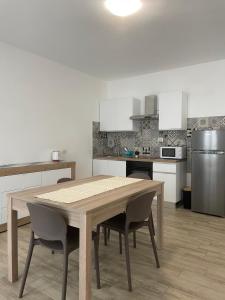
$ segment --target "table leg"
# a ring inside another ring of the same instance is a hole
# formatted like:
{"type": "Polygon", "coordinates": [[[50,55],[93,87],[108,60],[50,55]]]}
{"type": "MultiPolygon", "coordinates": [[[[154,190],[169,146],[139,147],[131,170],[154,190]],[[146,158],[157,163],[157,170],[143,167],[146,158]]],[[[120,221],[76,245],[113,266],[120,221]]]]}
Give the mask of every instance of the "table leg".
{"type": "Polygon", "coordinates": [[[11,197],[9,197],[8,200],[8,210],[7,225],[8,245],[8,279],[10,282],[14,282],[18,280],[18,238],[17,217],[17,211],[13,210],[12,205],[12,201],[13,201],[11,197]]]}
{"type": "Polygon", "coordinates": [[[156,231],[157,239],[157,248],[160,249],[163,247],[163,215],[164,197],[164,184],[162,184],[161,187],[161,191],[157,196],[157,233],[156,231]]]}
{"type": "Polygon", "coordinates": [[[92,261],[91,257],[92,241],[92,228],[90,219],[91,218],[86,215],[82,215],[81,217],[80,224],[80,241],[79,248],[80,246],[79,255],[79,300],[90,300],[91,298],[91,277],[92,265],[91,267],[92,261]]]}

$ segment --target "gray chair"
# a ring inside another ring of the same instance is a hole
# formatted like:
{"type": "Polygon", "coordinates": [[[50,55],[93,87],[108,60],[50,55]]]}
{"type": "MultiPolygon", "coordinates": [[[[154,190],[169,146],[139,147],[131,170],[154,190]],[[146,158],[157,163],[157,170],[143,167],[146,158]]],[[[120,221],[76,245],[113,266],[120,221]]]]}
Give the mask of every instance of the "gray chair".
{"type": "MultiPolygon", "coordinates": [[[[64,300],[66,299],[67,282],[68,264],[68,258],[70,253],[75,250],[79,248],[79,229],[67,225],[64,219],[56,210],[44,205],[39,204],[27,203],[31,218],[31,234],[30,243],[23,276],[20,290],[19,294],[19,298],[23,297],[23,293],[28,273],[33,252],[33,248],[37,245],[41,245],[46,247],[54,251],[58,251],[59,253],[63,254],[63,281],[62,294],[61,299],[64,300]]],[[[100,274],[99,269],[98,248],[98,234],[95,232],[92,233],[92,238],[94,242],[95,258],[95,265],[97,281],[97,288],[100,288],[100,274]]]]}
{"type": "MultiPolygon", "coordinates": [[[[139,171],[139,172],[137,171],[127,176],[127,177],[132,178],[142,179],[145,180],[149,180],[149,175],[147,173],[139,171]]],[[[105,228],[103,225],[104,241],[105,246],[107,246],[107,240],[111,239],[110,238],[110,231],[109,227],[107,232],[106,226],[105,228]]],[[[133,234],[133,247],[136,248],[136,231],[134,231],[133,234]]],[[[119,240],[120,250],[120,254],[122,254],[122,246],[121,235],[119,232],[119,240]]],[[[154,233],[155,236],[155,229],[153,216],[151,211],[151,220],[154,233]]],[[[148,226],[148,222],[146,220],[145,225],[148,226]]]]}
{"type": "Polygon", "coordinates": [[[57,184],[63,183],[68,181],[72,181],[72,179],[70,178],[64,177],[66,178],[60,178],[57,182],[57,184]]]}
{"type": "MultiPolygon", "coordinates": [[[[148,225],[151,240],[157,267],[158,268],[160,267],[155,240],[154,238],[154,234],[151,209],[152,202],[156,192],[152,192],[147,194],[140,196],[128,202],[125,214],[121,214],[114,217],[102,223],[103,227],[107,229],[113,230],[119,232],[120,238],[120,247],[122,247],[122,235],[124,235],[125,241],[125,247],[126,263],[127,269],[128,285],[129,291],[132,291],[131,272],[130,264],[129,243],[128,238],[129,234],[135,232],[142,227],[146,225],[146,219],[148,219],[147,223],[148,225]]],[[[100,224],[97,230],[99,233],[100,224]]]]}
{"type": "MultiPolygon", "coordinates": [[[[146,180],[151,180],[148,178],[150,178],[148,174],[145,172],[138,171],[133,173],[127,176],[130,178],[134,178],[146,180]]],[[[152,214],[151,218],[154,234],[155,236],[155,230],[154,221],[152,213],[152,210],[151,212],[151,216],[152,214]]],[[[134,233],[134,243],[136,249],[136,236],[134,233]]],[[[149,223],[145,222],[146,226],[148,226],[148,224],[149,223]]]]}

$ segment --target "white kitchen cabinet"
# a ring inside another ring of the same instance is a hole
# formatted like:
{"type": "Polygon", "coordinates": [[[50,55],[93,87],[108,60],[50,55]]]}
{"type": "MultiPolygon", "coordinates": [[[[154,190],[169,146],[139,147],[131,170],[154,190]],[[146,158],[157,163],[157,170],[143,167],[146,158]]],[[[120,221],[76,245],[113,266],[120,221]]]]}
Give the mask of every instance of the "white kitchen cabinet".
{"type": "Polygon", "coordinates": [[[7,176],[0,177],[0,192],[8,191],[21,190],[31,187],[33,187],[40,186],[42,181],[42,174],[41,172],[38,172],[34,173],[21,174],[17,175],[7,176]]]}
{"type": "MultiPolygon", "coordinates": [[[[19,191],[34,187],[41,186],[42,176],[41,172],[38,172],[34,173],[23,174],[8,176],[0,177],[0,224],[2,224],[6,223],[7,215],[7,194],[10,193],[19,191]]],[[[18,218],[22,218],[28,215],[20,213],[19,212],[18,217],[18,218]]]]}
{"type": "Polygon", "coordinates": [[[126,177],[126,162],[124,161],[115,161],[111,160],[113,161],[108,161],[108,174],[106,175],[119,176],[126,177]]]}
{"type": "MultiPolygon", "coordinates": [[[[70,167],[65,169],[60,169],[48,171],[29,173],[16,175],[6,176],[0,177],[0,224],[6,223],[7,217],[7,194],[10,193],[20,191],[31,188],[48,185],[56,184],[58,179],[65,177],[71,177],[71,171],[70,167]]],[[[19,213],[17,218],[22,218],[28,215],[25,213],[19,213]]]]}
{"type": "Polygon", "coordinates": [[[22,174],[18,174],[20,175],[16,175],[0,177],[0,191],[2,192],[6,191],[11,190],[23,189],[24,185],[24,175],[22,174]]]}
{"type": "Polygon", "coordinates": [[[108,160],[102,160],[94,159],[93,162],[93,167],[92,165],[93,169],[93,176],[103,175],[107,175],[108,171],[108,160]]]}
{"type": "Polygon", "coordinates": [[[25,189],[35,187],[41,186],[42,184],[42,172],[38,172],[34,173],[29,173],[21,175],[23,176],[23,188],[25,189]]]}
{"type": "Polygon", "coordinates": [[[55,184],[57,183],[58,179],[66,177],[69,178],[71,178],[71,169],[69,168],[65,168],[67,169],[61,169],[46,171],[42,172],[42,186],[55,184]]]}
{"type": "Polygon", "coordinates": [[[93,162],[93,176],[102,175],[119,176],[126,177],[126,162],[124,161],[105,160],[99,159],[94,159],[93,162]]]}
{"type": "Polygon", "coordinates": [[[181,200],[182,192],[182,190],[186,184],[185,176],[186,174],[185,162],[178,162],[176,163],[153,163],[153,180],[163,181],[165,183],[164,186],[164,200],[167,202],[171,202],[175,204],[181,200]]]}
{"type": "Polygon", "coordinates": [[[161,93],[158,95],[159,117],[159,130],[186,130],[187,128],[187,124],[188,102],[188,98],[187,94],[183,92],[177,91],[178,92],[173,92],[161,93]]]}
{"type": "Polygon", "coordinates": [[[100,131],[133,131],[135,130],[134,126],[134,122],[130,119],[131,116],[140,114],[140,100],[133,98],[129,98],[113,99],[104,101],[100,103],[100,131]]]}
{"type": "Polygon", "coordinates": [[[180,199],[178,200],[176,196],[176,174],[162,173],[154,172],[153,175],[153,179],[156,180],[165,182],[164,187],[164,200],[167,202],[172,202],[176,203],[176,202],[180,201],[180,199]]]}

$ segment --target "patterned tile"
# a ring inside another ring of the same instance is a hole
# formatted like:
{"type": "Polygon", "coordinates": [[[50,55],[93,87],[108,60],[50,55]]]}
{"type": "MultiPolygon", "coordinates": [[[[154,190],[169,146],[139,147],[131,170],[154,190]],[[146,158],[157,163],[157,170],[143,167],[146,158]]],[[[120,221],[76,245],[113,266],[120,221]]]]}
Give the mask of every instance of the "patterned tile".
{"type": "MultiPolygon", "coordinates": [[[[106,133],[100,132],[100,124],[97,122],[93,122],[93,157],[100,155],[117,155],[122,153],[124,146],[134,151],[137,150],[142,151],[142,147],[151,147],[151,156],[155,157],[159,157],[159,150],[160,146],[166,145],[179,146],[177,145],[187,146],[187,171],[191,173],[191,137],[187,137],[187,131],[177,131],[173,130],[165,131],[159,131],[158,126],[158,120],[134,120],[136,129],[137,127],[137,132],[110,132],[106,133]],[[158,143],[158,137],[163,137],[163,143],[158,143]]],[[[225,116],[211,116],[213,117],[195,118],[187,118],[187,124],[189,129],[194,130],[201,130],[205,128],[213,128],[217,129],[221,128],[225,128],[225,116]]]]}
{"type": "Polygon", "coordinates": [[[225,128],[225,117],[218,117],[214,119],[213,118],[212,122],[214,126],[212,127],[217,128],[225,128]]]}
{"type": "Polygon", "coordinates": [[[106,151],[109,155],[115,154],[122,153],[124,147],[134,151],[139,149],[140,153],[143,147],[151,147],[151,155],[155,157],[159,155],[159,149],[161,145],[165,145],[169,144],[174,145],[180,144],[185,145],[186,143],[186,136],[183,132],[175,131],[159,132],[158,127],[158,120],[142,120],[144,121],[135,120],[135,125],[137,129],[137,132],[111,132],[105,133],[101,135],[99,123],[95,122],[93,124],[93,155],[103,155],[106,151]],[[164,137],[164,143],[159,144],[158,139],[159,135],[164,137]],[[104,145],[106,149],[103,150],[104,145]]]}

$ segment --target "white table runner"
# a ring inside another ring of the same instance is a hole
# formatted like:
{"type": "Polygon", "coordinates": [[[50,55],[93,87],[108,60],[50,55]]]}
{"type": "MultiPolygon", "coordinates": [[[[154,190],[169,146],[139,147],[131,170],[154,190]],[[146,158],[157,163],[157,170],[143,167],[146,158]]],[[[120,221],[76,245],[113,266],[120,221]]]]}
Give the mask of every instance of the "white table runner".
{"type": "Polygon", "coordinates": [[[130,184],[138,182],[144,180],[142,179],[138,179],[122,177],[110,177],[112,178],[103,179],[83,184],[71,187],[59,189],[59,190],[43,194],[38,195],[35,197],[42,199],[54,201],[61,203],[71,203],[79,201],[99,194],[118,188],[126,186],[130,184]]]}

